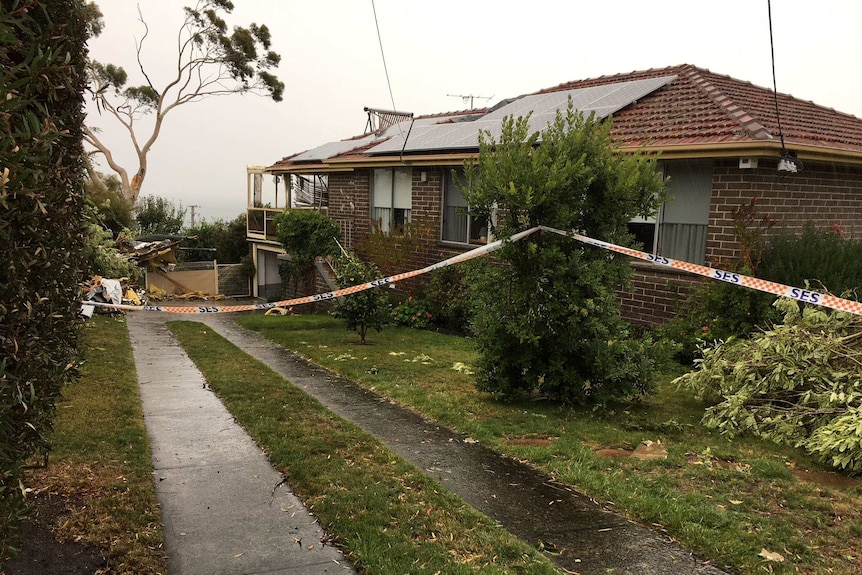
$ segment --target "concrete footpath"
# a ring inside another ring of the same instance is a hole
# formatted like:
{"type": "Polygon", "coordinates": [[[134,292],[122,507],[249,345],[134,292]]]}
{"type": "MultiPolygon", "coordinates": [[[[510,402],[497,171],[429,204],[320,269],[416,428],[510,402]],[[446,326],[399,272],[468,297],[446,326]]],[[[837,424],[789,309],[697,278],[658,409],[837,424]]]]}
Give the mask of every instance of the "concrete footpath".
{"type": "Polygon", "coordinates": [[[353,569],[337,549],[320,543],[324,533],[315,519],[282,481],[284,477],[273,469],[266,457],[205,384],[203,377],[163,324],[168,319],[177,319],[165,314],[132,313],[127,316],[137,371],[145,422],[151,445],[156,487],[161,508],[169,575],[308,575],[354,573],[353,569]]]}
{"type": "MultiPolygon", "coordinates": [[[[164,327],[164,321],[175,319],[201,321],[338,414],[372,434],[427,475],[441,482],[445,487],[528,543],[553,551],[548,557],[566,571],[583,575],[718,575],[724,572],[694,556],[674,542],[602,508],[588,498],[535,469],[486,448],[467,437],[446,428],[307,361],[252,332],[239,327],[230,314],[185,316],[133,313],[128,316],[146,411],[154,410],[152,393],[167,395],[162,399],[164,415],[149,414],[146,419],[153,445],[169,555],[175,556],[169,568],[202,551],[191,549],[205,542],[189,543],[187,525],[201,519],[212,524],[204,527],[213,539],[211,547],[223,552],[224,563],[229,565],[244,548],[223,549],[231,540],[224,524],[236,523],[247,547],[265,555],[268,545],[282,545],[285,540],[271,537],[271,527],[257,526],[258,516],[245,510],[251,503],[239,504],[236,514],[200,510],[203,503],[192,503],[174,493],[191,490],[183,486],[184,476],[174,477],[167,474],[182,470],[190,459],[202,460],[190,473],[212,475],[213,471],[230,466],[245,479],[259,472],[244,470],[245,455],[228,465],[222,458],[233,451],[213,442],[222,432],[221,426],[235,426],[227,413],[195,423],[182,421],[202,402],[190,389],[203,387],[201,376],[164,327]],[[169,427],[166,434],[157,428],[169,427]]],[[[279,480],[277,475],[263,481],[253,498],[261,512],[267,507],[270,490],[279,480]]],[[[207,499],[206,506],[233,504],[230,500],[240,488],[230,486],[223,497],[207,499]]],[[[169,573],[281,573],[286,571],[173,571],[169,573]]],[[[269,509],[299,504],[275,502],[269,509]]],[[[205,391],[208,412],[214,395],[205,391]]],[[[337,565],[320,562],[316,566],[331,569],[337,565]]],[[[315,536],[303,537],[303,544],[313,540],[315,536]]],[[[288,570],[292,573],[309,573],[313,571],[288,570]]]]}

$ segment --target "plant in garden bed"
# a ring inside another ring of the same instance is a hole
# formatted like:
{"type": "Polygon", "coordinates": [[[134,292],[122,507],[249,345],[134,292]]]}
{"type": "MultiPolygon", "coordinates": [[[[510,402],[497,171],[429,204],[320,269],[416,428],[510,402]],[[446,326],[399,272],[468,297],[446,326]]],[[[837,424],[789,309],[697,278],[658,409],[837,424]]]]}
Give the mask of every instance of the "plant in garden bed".
{"type": "MultiPolygon", "coordinates": [[[[386,298],[379,288],[372,288],[339,298],[332,311],[332,316],[345,320],[347,329],[358,332],[362,344],[366,344],[366,335],[369,328],[381,331],[386,322],[387,307],[386,298]]],[[[337,285],[341,288],[362,284],[380,277],[380,273],[375,265],[363,262],[354,256],[343,254],[339,259],[335,269],[337,285]]]]}
{"type": "MultiPolygon", "coordinates": [[[[653,365],[649,347],[628,336],[628,328],[620,316],[616,289],[630,280],[632,269],[627,259],[555,234],[541,233],[507,245],[496,253],[500,265],[476,276],[473,327],[479,353],[476,372],[477,388],[509,398],[538,391],[557,400],[574,403],[594,403],[641,394],[651,389],[653,365]]],[[[498,142],[487,133],[481,133],[477,160],[466,166],[467,183],[462,195],[478,216],[488,218],[493,235],[504,240],[525,229],[540,225],[566,230],[576,229],[589,236],[624,244],[633,242],[626,225],[635,216],[653,213],[662,199],[665,184],[652,159],[642,154],[619,154],[610,138],[610,123],[578,114],[570,101],[567,112],[558,114],[542,133],[532,133],[527,118],[505,118],[498,142]]]]}
{"type": "MultiPolygon", "coordinates": [[[[715,341],[748,336],[757,326],[764,326],[781,317],[772,306],[774,296],[726,282],[709,280],[693,289],[675,316],[658,330],[661,335],[676,342],[679,346],[677,356],[681,362],[690,363],[700,355],[700,348],[715,341]]],[[[731,212],[735,240],[740,253],[736,259],[716,262],[719,268],[756,277],[766,248],[765,235],[776,222],[767,214],[759,214],[756,205],[759,198],[753,197],[750,201],[735,207],[731,212]]]]}
{"type": "Polygon", "coordinates": [[[812,223],[808,223],[799,234],[784,230],[772,236],[763,256],[763,261],[760,267],[763,278],[793,286],[801,287],[809,283],[812,288],[818,289],[822,288],[832,293],[841,293],[862,288],[862,241],[848,237],[842,228],[836,224],[828,228],[818,228],[812,223]]]}
{"type": "Polygon", "coordinates": [[[424,301],[412,296],[407,297],[392,308],[392,319],[395,325],[410,327],[417,329],[425,329],[432,323],[433,317],[424,301]]]}
{"type": "Polygon", "coordinates": [[[721,343],[705,349],[696,370],[680,377],[676,382],[715,403],[704,415],[703,424],[731,436],[743,433],[752,433],[769,440],[802,448],[833,466],[857,472],[862,470],[862,318],[845,313],[804,306],[793,300],[779,300],[776,305],[785,312],[785,322],[744,341],[721,343]]]}

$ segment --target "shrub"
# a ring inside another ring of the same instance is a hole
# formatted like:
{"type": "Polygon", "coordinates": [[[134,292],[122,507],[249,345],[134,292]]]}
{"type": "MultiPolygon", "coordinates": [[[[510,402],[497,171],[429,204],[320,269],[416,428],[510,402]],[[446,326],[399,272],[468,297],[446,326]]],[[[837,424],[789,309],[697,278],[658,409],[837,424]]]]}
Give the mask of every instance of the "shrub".
{"type": "Polygon", "coordinates": [[[292,280],[296,290],[302,283],[309,285],[313,280],[315,258],[337,255],[341,252],[338,243],[341,239],[340,231],[337,225],[320,211],[292,209],[277,215],[275,219],[278,240],[293,260],[280,264],[280,272],[284,283],[292,280]]]}
{"type": "Polygon", "coordinates": [[[843,230],[838,224],[826,229],[817,227],[812,223],[808,223],[798,235],[785,230],[772,237],[765,251],[760,269],[762,278],[790,285],[802,287],[810,282],[812,288],[822,287],[835,294],[862,288],[862,242],[846,238],[843,230]]]}
{"type": "Polygon", "coordinates": [[[396,325],[421,329],[427,328],[433,322],[433,316],[429,310],[427,303],[420,299],[410,296],[393,307],[391,316],[393,321],[396,325]]]}
{"type": "MultiPolygon", "coordinates": [[[[388,307],[386,303],[386,295],[378,288],[373,288],[342,297],[335,303],[331,315],[345,320],[347,329],[358,332],[362,344],[366,344],[366,335],[369,328],[381,331],[388,320],[388,307]]],[[[342,255],[338,260],[335,271],[337,285],[341,288],[348,287],[368,282],[380,277],[380,271],[372,264],[363,262],[357,258],[346,255],[342,255]]]]}
{"type": "Polygon", "coordinates": [[[678,384],[715,403],[704,415],[703,424],[729,435],[749,433],[780,443],[800,447],[833,466],[853,471],[862,471],[862,371],[858,368],[862,360],[862,318],[846,313],[802,306],[797,301],[781,299],[775,304],[784,311],[784,322],[749,339],[717,344],[704,349],[703,358],[697,361],[697,369],[677,379],[678,384]]]}
{"type": "Polygon", "coordinates": [[[759,326],[765,326],[774,321],[780,319],[780,315],[772,305],[774,296],[721,281],[710,281],[693,289],[675,317],[664,324],[658,330],[661,335],[677,343],[676,357],[680,362],[690,363],[699,356],[699,348],[715,341],[727,340],[732,337],[746,337],[759,326]]]}
{"type": "Polygon", "coordinates": [[[72,381],[75,373],[77,323],[82,262],[81,249],[86,237],[82,137],[86,25],[80,1],[24,2],[4,2],[0,15],[0,134],[4,145],[0,149],[0,246],[5,260],[0,268],[0,564],[14,549],[18,523],[23,514],[21,466],[35,453],[47,448],[45,437],[52,424],[57,399],[63,386],[72,381]]]}
{"type": "MultiPolygon", "coordinates": [[[[479,354],[476,376],[477,388],[508,398],[537,391],[559,401],[600,403],[612,398],[624,398],[650,390],[654,366],[648,345],[629,338],[628,325],[621,319],[616,289],[629,281],[632,269],[627,259],[555,234],[540,233],[505,246],[496,254],[500,264],[476,275],[473,328],[479,354]]],[[[477,215],[488,217],[494,236],[505,240],[517,232],[540,224],[563,230],[578,229],[587,235],[618,243],[632,243],[626,224],[636,215],[654,211],[664,189],[662,178],[649,158],[639,154],[618,154],[609,134],[611,124],[580,116],[571,105],[565,114],[559,114],[542,134],[531,134],[527,118],[505,119],[499,142],[482,133],[477,163],[467,165],[467,185],[463,195],[477,215]]]]}
{"type": "Polygon", "coordinates": [[[471,322],[472,312],[472,293],[469,277],[470,270],[488,262],[483,259],[446,267],[433,272],[425,293],[428,309],[433,317],[435,324],[448,329],[464,333],[468,331],[471,322]]]}
{"type": "Polygon", "coordinates": [[[196,239],[186,241],[182,246],[187,249],[180,252],[180,261],[216,260],[220,263],[241,263],[243,258],[249,255],[249,245],[246,238],[247,227],[245,214],[241,214],[232,220],[228,221],[220,219],[212,221],[204,220],[194,227],[182,230],[183,235],[196,236],[196,239]],[[195,248],[215,248],[215,252],[193,249],[195,248]]]}

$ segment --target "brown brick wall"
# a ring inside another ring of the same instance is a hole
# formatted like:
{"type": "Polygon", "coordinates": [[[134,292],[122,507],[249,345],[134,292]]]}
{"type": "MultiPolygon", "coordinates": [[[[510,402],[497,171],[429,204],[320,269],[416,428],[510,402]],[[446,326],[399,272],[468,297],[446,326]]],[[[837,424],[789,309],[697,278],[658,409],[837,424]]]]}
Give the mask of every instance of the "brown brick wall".
{"type": "MultiPolygon", "coordinates": [[[[731,209],[757,196],[759,212],[768,214],[778,222],[776,228],[799,229],[811,220],[818,226],[840,225],[849,237],[862,238],[862,169],[828,165],[806,164],[804,171],[797,174],[777,173],[775,161],[761,159],[757,169],[738,169],[738,159],[717,161],[715,165],[706,254],[708,265],[718,265],[739,256],[733,233],[731,209]]],[[[623,314],[633,322],[654,325],[669,319],[692,287],[705,280],[696,276],[635,261],[634,290],[620,293],[623,314]]],[[[411,269],[425,266],[468,249],[439,241],[441,221],[443,168],[422,167],[413,169],[413,222],[427,222],[427,232],[435,239],[425,249],[413,254],[408,262],[411,269]]],[[[329,180],[329,215],[351,231],[349,245],[355,248],[357,241],[370,230],[370,169],[332,175],[329,180]]],[[[403,288],[414,289],[414,284],[403,288]]]]}
{"type": "Polygon", "coordinates": [[[738,250],[733,233],[732,209],[757,197],[758,213],[770,215],[777,223],[771,230],[785,229],[800,230],[809,220],[819,227],[827,227],[837,223],[843,228],[849,237],[862,238],[862,169],[820,164],[806,164],[805,169],[797,174],[778,173],[775,161],[760,160],[758,169],[740,170],[736,160],[717,161],[714,173],[707,248],[707,262],[717,265],[726,259],[738,257],[738,250]]]}
{"type": "Polygon", "coordinates": [[[645,262],[636,261],[632,264],[635,269],[631,289],[618,291],[623,317],[635,323],[647,325],[658,325],[673,317],[680,303],[686,300],[691,288],[707,280],[697,276],[673,269],[656,266],[645,262]]]}
{"type": "MultiPolygon", "coordinates": [[[[706,253],[707,264],[717,267],[726,266],[740,255],[733,229],[732,210],[757,196],[757,209],[760,214],[767,214],[777,222],[771,232],[781,229],[799,230],[810,221],[819,227],[827,227],[838,223],[849,237],[862,238],[862,169],[820,164],[807,164],[802,172],[795,174],[777,172],[777,162],[760,159],[758,169],[739,169],[737,159],[717,161],[715,165],[706,253]]],[[[620,293],[624,316],[636,322],[655,325],[672,317],[678,304],[692,286],[706,280],[696,276],[659,268],[652,270],[637,263],[635,278],[635,290],[630,293],[620,293]]]]}

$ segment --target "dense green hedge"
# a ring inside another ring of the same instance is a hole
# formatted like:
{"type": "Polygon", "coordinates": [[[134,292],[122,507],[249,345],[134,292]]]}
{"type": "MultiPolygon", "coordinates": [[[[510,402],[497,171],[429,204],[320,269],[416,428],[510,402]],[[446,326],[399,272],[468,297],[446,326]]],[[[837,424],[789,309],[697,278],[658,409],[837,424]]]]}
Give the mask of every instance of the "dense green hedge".
{"type": "Polygon", "coordinates": [[[0,11],[0,174],[0,249],[4,259],[0,271],[0,560],[12,551],[16,526],[23,513],[21,467],[29,457],[46,447],[44,437],[51,424],[59,391],[72,377],[76,354],[77,288],[80,277],[80,250],[85,232],[81,135],[87,28],[81,0],[58,0],[42,1],[4,0],[0,11]]]}

